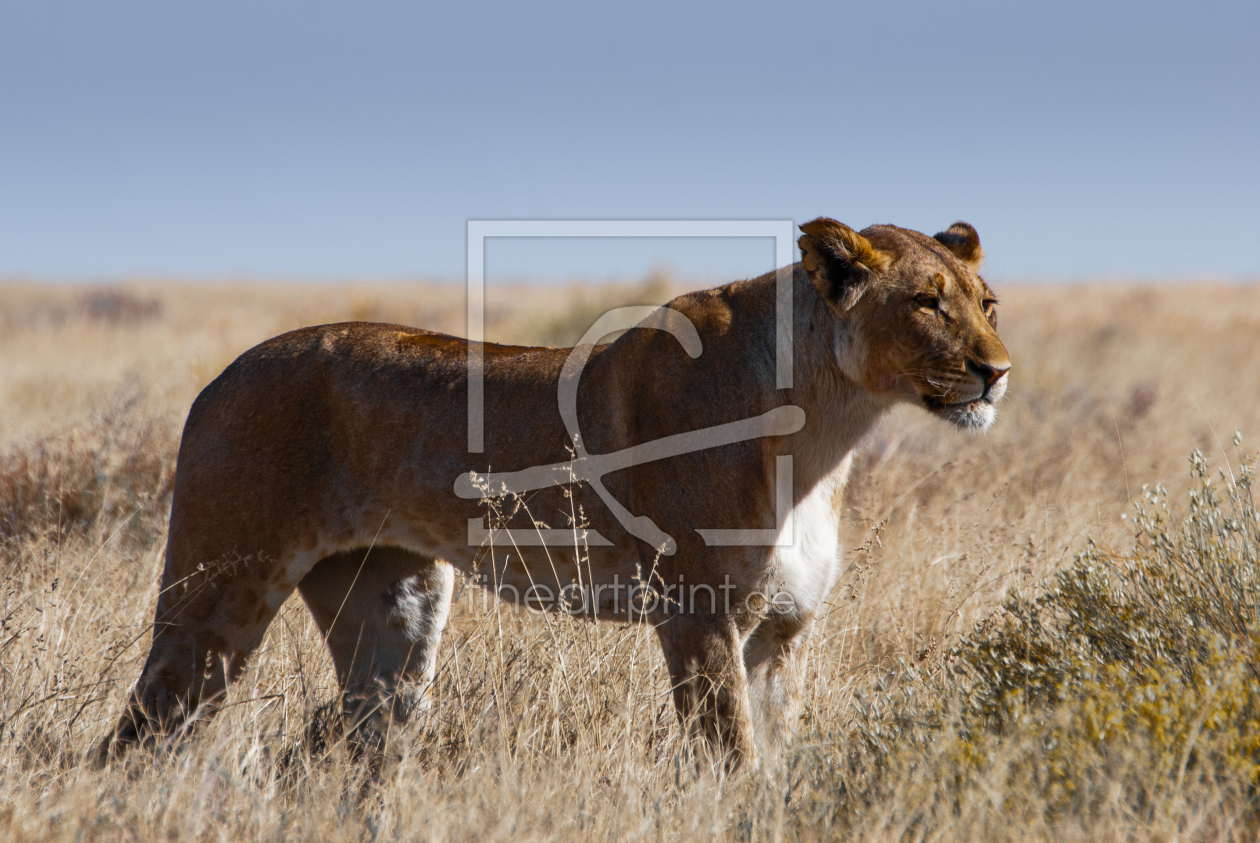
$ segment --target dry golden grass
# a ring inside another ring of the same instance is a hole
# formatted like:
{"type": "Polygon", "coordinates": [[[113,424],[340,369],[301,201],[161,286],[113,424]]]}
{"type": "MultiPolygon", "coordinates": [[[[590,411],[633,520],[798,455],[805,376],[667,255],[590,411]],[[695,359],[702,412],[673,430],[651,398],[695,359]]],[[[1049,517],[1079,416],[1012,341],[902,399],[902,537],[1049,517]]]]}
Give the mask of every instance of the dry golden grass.
{"type": "MultiPolygon", "coordinates": [[[[374,785],[341,747],[311,754],[308,734],[338,690],[318,633],[297,599],[285,606],[221,716],[186,743],[155,757],[139,753],[103,772],[88,768],[84,755],[112,724],[143,660],[156,592],[179,426],[194,395],[242,350],[285,329],[321,322],[369,318],[462,333],[462,289],[419,285],[185,285],[152,283],[109,290],[8,285],[0,293],[0,839],[601,839],[722,838],[981,839],[1203,839],[1254,835],[1246,820],[1248,790],[1145,769],[1149,756],[1112,748],[1086,799],[1063,809],[1041,782],[1028,780],[1027,748],[1046,734],[1016,726],[988,741],[966,787],[950,785],[959,770],[953,720],[923,734],[899,725],[907,749],[870,762],[870,729],[897,722],[896,700],[925,693],[922,677],[945,677],[950,648],[1013,595],[1033,600],[1090,540],[1125,551],[1134,541],[1124,514],[1146,484],[1165,483],[1177,502],[1191,486],[1185,458],[1196,448],[1238,471],[1233,430],[1260,438],[1260,288],[1253,286],[1043,286],[1003,288],[1000,329],[1015,364],[1010,394],[990,435],[970,438],[916,411],[897,412],[870,439],[845,499],[846,572],[811,648],[806,713],[800,736],[775,765],[729,781],[697,773],[683,757],[656,643],[647,629],[514,613],[487,602],[476,588],[461,592],[442,649],[434,715],[395,737],[398,758],[374,785]],[[1134,771],[1159,780],[1155,802],[1123,785],[1134,771]]],[[[664,300],[670,291],[660,281],[635,290],[489,290],[488,332],[500,341],[568,343],[605,307],[664,300]]],[[[1105,698],[1103,679],[1082,684],[1105,698]]]]}

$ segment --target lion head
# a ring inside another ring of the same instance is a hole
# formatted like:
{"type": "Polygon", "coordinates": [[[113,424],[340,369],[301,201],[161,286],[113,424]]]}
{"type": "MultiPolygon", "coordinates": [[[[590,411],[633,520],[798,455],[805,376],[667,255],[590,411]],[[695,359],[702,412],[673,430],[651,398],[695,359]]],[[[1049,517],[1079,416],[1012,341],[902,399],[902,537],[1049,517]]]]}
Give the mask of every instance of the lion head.
{"type": "Polygon", "coordinates": [[[961,221],[933,237],[891,225],[874,225],[859,233],[833,219],[820,218],[801,226],[800,250],[807,275],[836,315],[836,359],[845,376],[873,393],[913,402],[966,430],[986,430],[995,419],[995,404],[1005,393],[1011,366],[1008,354],[996,331],[996,297],[977,272],[983,255],[976,229],[961,221]]]}

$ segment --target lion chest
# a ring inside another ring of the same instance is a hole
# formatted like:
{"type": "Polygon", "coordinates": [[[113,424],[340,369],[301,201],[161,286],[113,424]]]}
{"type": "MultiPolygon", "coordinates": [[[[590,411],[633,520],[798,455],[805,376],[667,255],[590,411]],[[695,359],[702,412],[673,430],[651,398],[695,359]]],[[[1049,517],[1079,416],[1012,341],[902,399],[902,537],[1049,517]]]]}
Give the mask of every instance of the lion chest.
{"type": "Polygon", "coordinates": [[[766,583],[767,596],[778,610],[804,621],[816,612],[836,582],[839,564],[839,510],[834,485],[825,483],[815,488],[810,494],[796,503],[780,540],[792,539],[774,549],[766,583]]]}

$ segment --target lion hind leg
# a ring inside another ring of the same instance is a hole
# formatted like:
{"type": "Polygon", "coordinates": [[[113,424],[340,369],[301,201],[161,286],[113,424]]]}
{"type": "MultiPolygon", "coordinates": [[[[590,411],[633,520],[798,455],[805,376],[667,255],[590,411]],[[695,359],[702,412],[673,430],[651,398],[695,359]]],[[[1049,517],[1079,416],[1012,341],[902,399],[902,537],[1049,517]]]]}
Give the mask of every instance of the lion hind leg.
{"type": "Polygon", "coordinates": [[[426,705],[428,687],[435,677],[437,650],[449,613],[455,573],[450,565],[394,546],[343,552],[320,560],[297,586],[329,646],[343,694],[344,709],[350,720],[347,725],[363,738],[379,741],[389,722],[404,722],[426,705]]]}
{"type": "Polygon", "coordinates": [[[197,721],[213,716],[227,689],[261,641],[272,619],[294,588],[285,582],[281,563],[264,564],[255,559],[226,558],[215,564],[200,567],[184,577],[177,577],[168,552],[168,562],[155,615],[152,640],[144,668],[118,725],[97,748],[96,759],[101,763],[130,746],[148,742],[159,736],[173,734],[197,721]]]}

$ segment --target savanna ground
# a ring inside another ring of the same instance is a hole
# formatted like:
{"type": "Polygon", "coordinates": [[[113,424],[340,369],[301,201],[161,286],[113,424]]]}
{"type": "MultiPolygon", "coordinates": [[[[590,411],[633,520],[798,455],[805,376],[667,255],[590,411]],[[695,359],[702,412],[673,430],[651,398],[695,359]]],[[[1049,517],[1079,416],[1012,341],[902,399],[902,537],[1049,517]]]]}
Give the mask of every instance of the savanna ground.
{"type": "MultiPolygon", "coordinates": [[[[688,762],[669,703],[667,678],[651,630],[612,623],[597,626],[497,607],[475,589],[460,590],[441,653],[433,716],[390,738],[397,753],[378,781],[336,740],[313,752],[310,726],[337,696],[335,677],[316,628],[296,597],[285,606],[220,716],[189,741],[94,771],[84,758],[111,726],[143,662],[156,595],[179,429],[194,394],[248,346],[292,327],[348,319],[388,321],[462,333],[463,294],[459,286],[151,284],[106,289],[0,285],[0,838],[12,841],[106,839],[798,839],[1251,839],[1260,827],[1255,800],[1260,772],[1260,687],[1256,667],[1257,524],[1244,462],[1260,438],[1260,286],[1194,285],[1011,286],[1001,290],[1000,329],[1014,359],[1013,383],[993,432],[972,438],[911,409],[892,415],[868,441],[844,501],[844,573],[810,648],[805,714],[797,739],[761,771],[723,780],[688,762]]],[[[570,344],[607,306],[664,301],[670,285],[662,279],[636,288],[489,290],[488,333],[498,341],[570,344]]]]}

